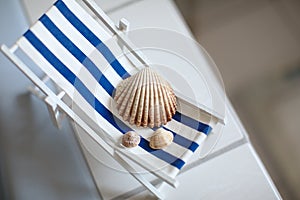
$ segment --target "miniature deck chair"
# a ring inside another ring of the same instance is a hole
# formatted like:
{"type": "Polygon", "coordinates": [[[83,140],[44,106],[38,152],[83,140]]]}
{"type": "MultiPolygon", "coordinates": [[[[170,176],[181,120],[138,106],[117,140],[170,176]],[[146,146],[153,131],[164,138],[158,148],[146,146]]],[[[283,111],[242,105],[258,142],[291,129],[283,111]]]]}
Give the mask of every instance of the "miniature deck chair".
{"type": "Polygon", "coordinates": [[[34,93],[37,94],[38,89],[42,95],[37,95],[46,102],[54,123],[58,126],[63,115],[67,116],[79,126],[96,142],[147,189],[159,198],[163,198],[163,193],[137,172],[135,165],[141,167],[172,186],[177,187],[178,183],[175,178],[185,164],[205,139],[219,119],[213,116],[194,105],[178,97],[179,108],[172,120],[162,128],[171,131],[174,135],[174,142],[166,148],[159,150],[150,149],[148,135],[154,131],[150,128],[139,129],[122,120],[115,110],[112,96],[115,88],[119,82],[135,73],[139,68],[132,63],[129,57],[124,56],[118,59],[117,55],[122,55],[122,45],[129,49],[133,57],[147,67],[147,62],[142,55],[134,51],[133,45],[122,32],[129,24],[124,20],[120,21],[118,29],[98,6],[92,0],[84,0],[84,7],[73,0],[58,0],[10,49],[3,44],[1,50],[35,85],[34,93]],[[122,135],[131,130],[136,130],[141,136],[141,141],[138,147],[130,150],[120,147],[119,140],[122,135]],[[37,67],[46,74],[45,78],[40,78],[40,74],[27,65],[37,67]],[[20,50],[25,55],[26,59],[17,55],[20,50]],[[91,10],[99,19],[95,20],[90,14],[91,10]],[[50,79],[56,88],[51,87],[47,84],[50,79]],[[200,115],[194,113],[202,113],[200,115]]]}

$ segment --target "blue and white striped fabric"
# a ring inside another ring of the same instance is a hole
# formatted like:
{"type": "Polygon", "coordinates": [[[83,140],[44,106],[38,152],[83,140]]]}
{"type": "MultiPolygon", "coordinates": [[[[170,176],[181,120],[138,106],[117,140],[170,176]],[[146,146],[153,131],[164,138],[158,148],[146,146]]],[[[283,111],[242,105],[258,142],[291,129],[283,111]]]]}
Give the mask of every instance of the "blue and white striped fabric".
{"type": "Polygon", "coordinates": [[[19,46],[54,82],[70,96],[75,104],[80,108],[81,112],[88,116],[90,120],[97,124],[116,141],[125,133],[130,130],[136,130],[142,137],[139,147],[131,150],[131,152],[146,162],[150,163],[154,166],[153,170],[160,169],[164,171],[172,177],[174,177],[184,165],[211,131],[212,126],[216,124],[217,119],[206,115],[198,108],[178,99],[179,109],[171,121],[164,128],[173,132],[174,136],[174,140],[172,144],[163,150],[154,150],[150,148],[148,138],[154,131],[149,128],[138,128],[123,121],[117,113],[112,98],[113,92],[118,83],[123,79],[129,76],[138,70],[125,57],[121,57],[122,51],[113,38],[113,36],[108,34],[99,23],[94,20],[84,9],[73,0],[58,0],[51,9],[40,18],[17,42],[19,46]]]}

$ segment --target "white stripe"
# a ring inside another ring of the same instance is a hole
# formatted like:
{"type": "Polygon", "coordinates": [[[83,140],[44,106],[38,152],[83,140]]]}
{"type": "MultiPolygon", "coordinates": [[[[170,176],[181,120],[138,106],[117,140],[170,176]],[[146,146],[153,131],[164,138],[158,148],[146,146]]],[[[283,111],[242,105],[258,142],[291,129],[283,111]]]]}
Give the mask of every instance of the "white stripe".
{"type": "MultiPolygon", "coordinates": [[[[104,122],[100,125],[106,127],[107,123],[108,124],[107,129],[112,129],[111,133],[118,133],[118,130],[117,130],[101,116],[97,113],[97,115],[96,116],[96,112],[91,106],[87,106],[89,105],[74,88],[74,86],[70,83],[45,59],[31,44],[25,37],[22,37],[19,41],[18,43],[20,47],[35,63],[39,63],[40,68],[56,83],[71,97],[72,97],[76,104],[78,104],[83,105],[86,110],[87,113],[92,114],[90,113],[95,113],[95,115],[96,119],[93,119],[97,122],[102,121],[100,122],[104,122]]],[[[119,132],[119,135],[112,135],[114,136],[118,136],[123,134],[119,132]]]]}
{"type": "Polygon", "coordinates": [[[30,29],[36,36],[54,55],[72,71],[75,75],[81,70],[82,66],[77,63],[79,63],[67,49],[58,41],[56,39],[44,26],[39,20],[34,26],[30,29]]]}
{"type": "Polygon", "coordinates": [[[50,19],[71,41],[83,52],[87,55],[91,54],[95,49],[95,48],[79,31],[66,19],[56,7],[52,7],[46,14],[50,19]]]}
{"type": "MultiPolygon", "coordinates": [[[[178,158],[182,158],[183,155],[187,153],[192,152],[186,148],[179,145],[173,142],[171,144],[163,149],[164,151],[169,153],[178,158]]],[[[142,136],[148,141],[150,141],[150,136],[153,135],[153,130],[146,128],[139,128],[135,126],[132,126],[130,127],[142,136]]]]}
{"type": "Polygon", "coordinates": [[[175,120],[172,120],[165,125],[163,126],[165,127],[184,137],[189,140],[194,141],[199,144],[198,141],[198,140],[202,140],[198,138],[201,137],[207,137],[206,135],[181,123],[175,120]]]}
{"type": "Polygon", "coordinates": [[[177,98],[178,100],[178,107],[177,111],[197,121],[199,121],[205,124],[213,126],[218,122],[218,119],[212,115],[205,112],[201,109],[198,107],[179,98],[177,98]]]}
{"type": "Polygon", "coordinates": [[[101,26],[93,17],[89,14],[74,0],[65,0],[63,1],[70,10],[79,18],[82,23],[86,26],[99,38],[101,38],[101,41],[104,42],[110,38],[111,37],[101,26]]]}
{"type": "Polygon", "coordinates": [[[117,42],[117,38],[115,37],[113,37],[113,38],[109,40],[105,43],[107,47],[111,50],[115,57],[121,64],[126,71],[131,74],[134,74],[139,71],[137,71],[137,67],[134,66],[125,55],[126,52],[123,52],[123,51],[120,47],[117,42]]]}
{"type": "Polygon", "coordinates": [[[17,43],[22,50],[46,73],[52,80],[69,94],[70,93],[74,93],[74,89],[73,85],[68,82],[50,63],[37,51],[25,37],[21,37],[17,42],[17,43]]]}
{"type": "MultiPolygon", "coordinates": [[[[111,40],[112,36],[107,33],[96,20],[81,7],[76,1],[72,0],[64,0],[65,3],[70,10],[75,14],[78,19],[82,22],[104,43],[109,46],[109,41],[111,40]]],[[[118,58],[119,62],[122,63],[127,72],[132,72],[135,68],[122,53],[120,58],[118,58]]],[[[115,40],[112,45],[116,45],[115,40]]],[[[119,55],[115,56],[117,58],[118,56],[119,55]]]]}
{"type": "MultiPolygon", "coordinates": [[[[55,6],[54,8],[50,10],[47,14],[47,15],[60,31],[62,31],[65,36],[69,39],[87,56],[92,60],[98,69],[104,73],[108,73],[107,77],[111,77],[110,82],[115,85],[121,81],[122,80],[112,67],[110,65],[100,52],[76,29],[57,9],[55,6]]],[[[109,49],[114,49],[113,53],[118,52],[118,54],[122,54],[122,52],[118,45],[115,44],[117,42],[112,38],[106,42],[110,43],[114,43],[115,45],[110,45],[109,49]]],[[[127,61],[126,63],[126,60],[122,59],[122,65],[126,65],[131,64],[127,61]]]]}

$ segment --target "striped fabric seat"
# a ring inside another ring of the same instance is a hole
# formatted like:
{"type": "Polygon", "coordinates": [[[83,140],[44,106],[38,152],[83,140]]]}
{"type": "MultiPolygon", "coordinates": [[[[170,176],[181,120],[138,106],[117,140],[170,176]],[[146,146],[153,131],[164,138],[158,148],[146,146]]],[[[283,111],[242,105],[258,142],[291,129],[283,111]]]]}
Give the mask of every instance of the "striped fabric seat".
{"type": "Polygon", "coordinates": [[[77,3],[73,0],[59,0],[16,42],[23,52],[36,63],[39,63],[39,67],[72,99],[76,112],[80,115],[88,116],[87,120],[101,128],[97,131],[103,131],[111,141],[117,144],[121,136],[128,131],[133,130],[137,131],[141,136],[141,142],[138,147],[130,150],[133,159],[138,157],[140,162],[148,163],[153,166],[153,170],[160,169],[170,176],[175,177],[212,130],[212,127],[217,123],[217,119],[205,113],[200,109],[185,101],[179,98],[178,100],[179,108],[172,120],[162,128],[171,131],[174,135],[174,140],[172,144],[162,150],[154,150],[149,147],[149,138],[154,129],[148,128],[140,128],[130,125],[121,118],[117,113],[112,96],[115,88],[122,80],[139,71],[125,56],[122,56],[122,51],[113,37],[77,3]]]}

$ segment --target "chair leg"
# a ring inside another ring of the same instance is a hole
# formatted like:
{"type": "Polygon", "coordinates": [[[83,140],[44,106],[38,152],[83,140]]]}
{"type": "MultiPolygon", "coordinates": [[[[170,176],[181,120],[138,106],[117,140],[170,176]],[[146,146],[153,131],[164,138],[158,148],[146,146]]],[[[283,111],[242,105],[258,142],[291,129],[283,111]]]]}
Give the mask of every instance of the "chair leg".
{"type": "MultiPolygon", "coordinates": [[[[47,96],[44,100],[46,104],[52,121],[55,126],[60,129],[62,124],[62,122],[66,115],[65,114],[65,113],[60,111],[57,105],[57,101],[56,103],[52,98],[48,97],[47,96]]],[[[62,99],[65,94],[64,90],[57,95],[57,97],[60,99],[62,99]]]]}
{"type": "MultiPolygon", "coordinates": [[[[42,92],[41,91],[37,86],[31,85],[28,87],[28,91],[30,92],[37,97],[42,100],[45,98],[45,94],[42,92]]],[[[45,83],[49,80],[49,77],[48,76],[44,76],[41,80],[45,83]]]]}
{"type": "MultiPolygon", "coordinates": [[[[61,127],[62,120],[64,119],[65,115],[63,112],[59,111],[57,104],[53,99],[48,96],[47,96],[36,86],[29,86],[28,89],[31,93],[40,99],[45,102],[48,109],[49,114],[53,124],[58,128],[60,129],[61,127]]],[[[46,74],[41,80],[46,84],[50,79],[46,74]]],[[[65,92],[63,92],[63,91],[56,95],[60,99],[64,98],[65,92]]]]}
{"type": "Polygon", "coordinates": [[[126,161],[122,157],[122,155],[117,152],[115,152],[115,156],[114,156],[125,169],[139,182],[150,192],[154,195],[159,199],[164,199],[164,197],[162,193],[153,185],[147,180],[146,181],[145,177],[140,174],[126,161]]]}

